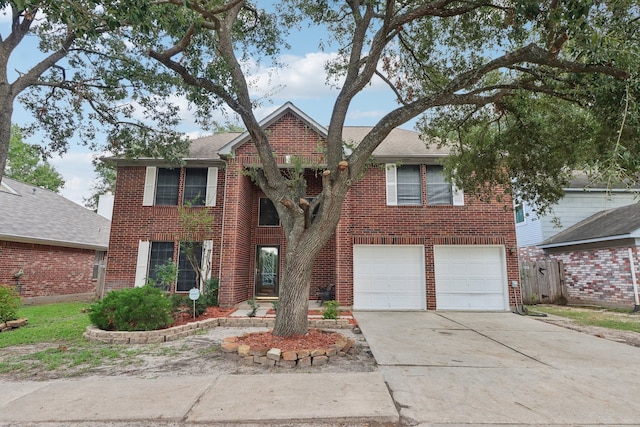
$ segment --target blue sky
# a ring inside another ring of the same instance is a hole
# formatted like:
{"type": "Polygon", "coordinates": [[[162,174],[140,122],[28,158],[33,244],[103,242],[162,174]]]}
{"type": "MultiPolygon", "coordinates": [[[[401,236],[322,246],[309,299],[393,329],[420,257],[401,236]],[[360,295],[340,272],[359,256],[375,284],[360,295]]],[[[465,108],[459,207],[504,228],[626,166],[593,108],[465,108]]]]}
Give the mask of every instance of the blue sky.
{"type": "MultiPolygon", "coordinates": [[[[266,93],[276,87],[282,87],[274,95],[264,100],[262,107],[255,112],[259,120],[289,100],[319,123],[327,125],[337,91],[325,84],[324,64],[336,53],[330,48],[322,52],[318,47],[322,34],[320,30],[304,28],[290,38],[292,49],[282,53],[280,60],[286,66],[276,71],[264,67],[253,69],[252,78],[256,78],[255,93],[266,93]]],[[[51,158],[50,162],[63,176],[66,183],[60,194],[82,205],[83,199],[91,196],[91,185],[94,178],[92,158],[102,153],[95,153],[80,145],[75,141],[71,141],[69,150],[65,154],[51,158]]],[[[380,80],[375,81],[356,99],[349,112],[346,124],[366,126],[375,124],[382,116],[395,107],[393,95],[380,80]]],[[[29,65],[33,63],[33,50],[37,48],[37,40],[32,36],[27,46],[20,46],[13,56],[9,69],[25,71],[29,65]]],[[[183,100],[176,100],[185,106],[181,112],[182,123],[179,130],[193,137],[207,134],[196,125],[191,114],[183,100]]],[[[32,122],[32,118],[16,103],[13,119],[14,124],[22,125],[32,122]]],[[[10,20],[0,10],[0,33],[4,38],[10,30],[10,20]]],[[[29,137],[26,142],[34,144],[39,143],[36,137],[29,137]]],[[[220,116],[219,121],[227,121],[220,116]]]]}

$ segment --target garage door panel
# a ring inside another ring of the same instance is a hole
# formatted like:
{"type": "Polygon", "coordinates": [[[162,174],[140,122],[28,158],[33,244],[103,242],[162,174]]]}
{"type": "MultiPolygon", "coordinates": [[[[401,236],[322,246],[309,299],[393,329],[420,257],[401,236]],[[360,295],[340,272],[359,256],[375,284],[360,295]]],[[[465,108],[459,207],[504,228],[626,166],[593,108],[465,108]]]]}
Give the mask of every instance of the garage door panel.
{"type": "Polygon", "coordinates": [[[444,310],[508,310],[508,302],[506,292],[506,269],[503,249],[499,246],[434,246],[434,260],[436,283],[436,301],[437,309],[444,310]]]}
{"type": "Polygon", "coordinates": [[[393,310],[425,310],[426,299],[425,294],[425,278],[424,247],[420,245],[355,245],[353,261],[354,281],[354,309],[393,310]]]}

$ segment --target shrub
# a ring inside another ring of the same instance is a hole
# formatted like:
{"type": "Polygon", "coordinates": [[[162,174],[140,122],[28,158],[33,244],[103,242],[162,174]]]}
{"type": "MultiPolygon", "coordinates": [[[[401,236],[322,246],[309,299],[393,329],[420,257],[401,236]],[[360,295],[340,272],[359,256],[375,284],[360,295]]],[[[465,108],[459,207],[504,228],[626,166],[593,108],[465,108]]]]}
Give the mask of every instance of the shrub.
{"type": "MultiPolygon", "coordinates": [[[[172,303],[172,310],[174,314],[176,314],[186,309],[193,315],[193,309],[194,305],[192,300],[187,295],[183,294],[177,294],[173,293],[169,298],[172,303]]],[[[195,316],[199,316],[205,313],[208,306],[203,295],[202,294],[195,304],[195,316]]]]}
{"type": "Polygon", "coordinates": [[[159,289],[149,286],[139,287],[112,291],[102,300],[91,306],[89,316],[92,323],[101,329],[106,330],[129,331],[142,331],[162,329],[172,324],[172,302],[159,289]]]}
{"type": "Polygon", "coordinates": [[[327,301],[325,304],[325,308],[323,312],[323,318],[326,319],[338,319],[339,315],[339,303],[334,300],[330,300],[332,301],[327,301]]]}
{"type": "Polygon", "coordinates": [[[207,307],[218,306],[219,278],[211,278],[206,281],[205,288],[203,294],[200,299],[205,303],[207,307]]]}
{"type": "Polygon", "coordinates": [[[5,285],[0,285],[0,323],[4,323],[4,322],[18,319],[18,315],[17,312],[21,305],[21,299],[17,292],[11,288],[5,285]]]}

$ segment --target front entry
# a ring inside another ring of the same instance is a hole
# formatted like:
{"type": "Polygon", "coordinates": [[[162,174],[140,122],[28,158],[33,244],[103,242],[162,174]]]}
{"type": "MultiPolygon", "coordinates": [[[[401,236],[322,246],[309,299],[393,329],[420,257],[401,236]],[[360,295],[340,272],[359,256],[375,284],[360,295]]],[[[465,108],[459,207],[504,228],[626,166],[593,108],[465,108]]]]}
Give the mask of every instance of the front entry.
{"type": "Polygon", "coordinates": [[[258,298],[273,298],[278,297],[279,279],[279,246],[257,246],[256,253],[255,295],[258,298]]]}

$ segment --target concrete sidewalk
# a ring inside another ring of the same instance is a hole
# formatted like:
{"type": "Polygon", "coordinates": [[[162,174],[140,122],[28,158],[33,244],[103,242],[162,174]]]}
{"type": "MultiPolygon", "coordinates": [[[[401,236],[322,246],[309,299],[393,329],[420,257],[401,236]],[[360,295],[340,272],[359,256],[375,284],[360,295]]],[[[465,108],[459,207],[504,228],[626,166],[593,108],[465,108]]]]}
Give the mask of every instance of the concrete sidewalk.
{"type": "Polygon", "coordinates": [[[185,426],[192,425],[241,426],[264,425],[277,426],[392,425],[398,422],[399,416],[381,375],[377,372],[365,373],[230,375],[215,377],[167,377],[152,379],[111,378],[85,378],[77,380],[59,380],[44,382],[0,382],[0,426],[22,426],[43,424],[49,426],[78,425],[105,426],[158,425],[185,426]]]}

